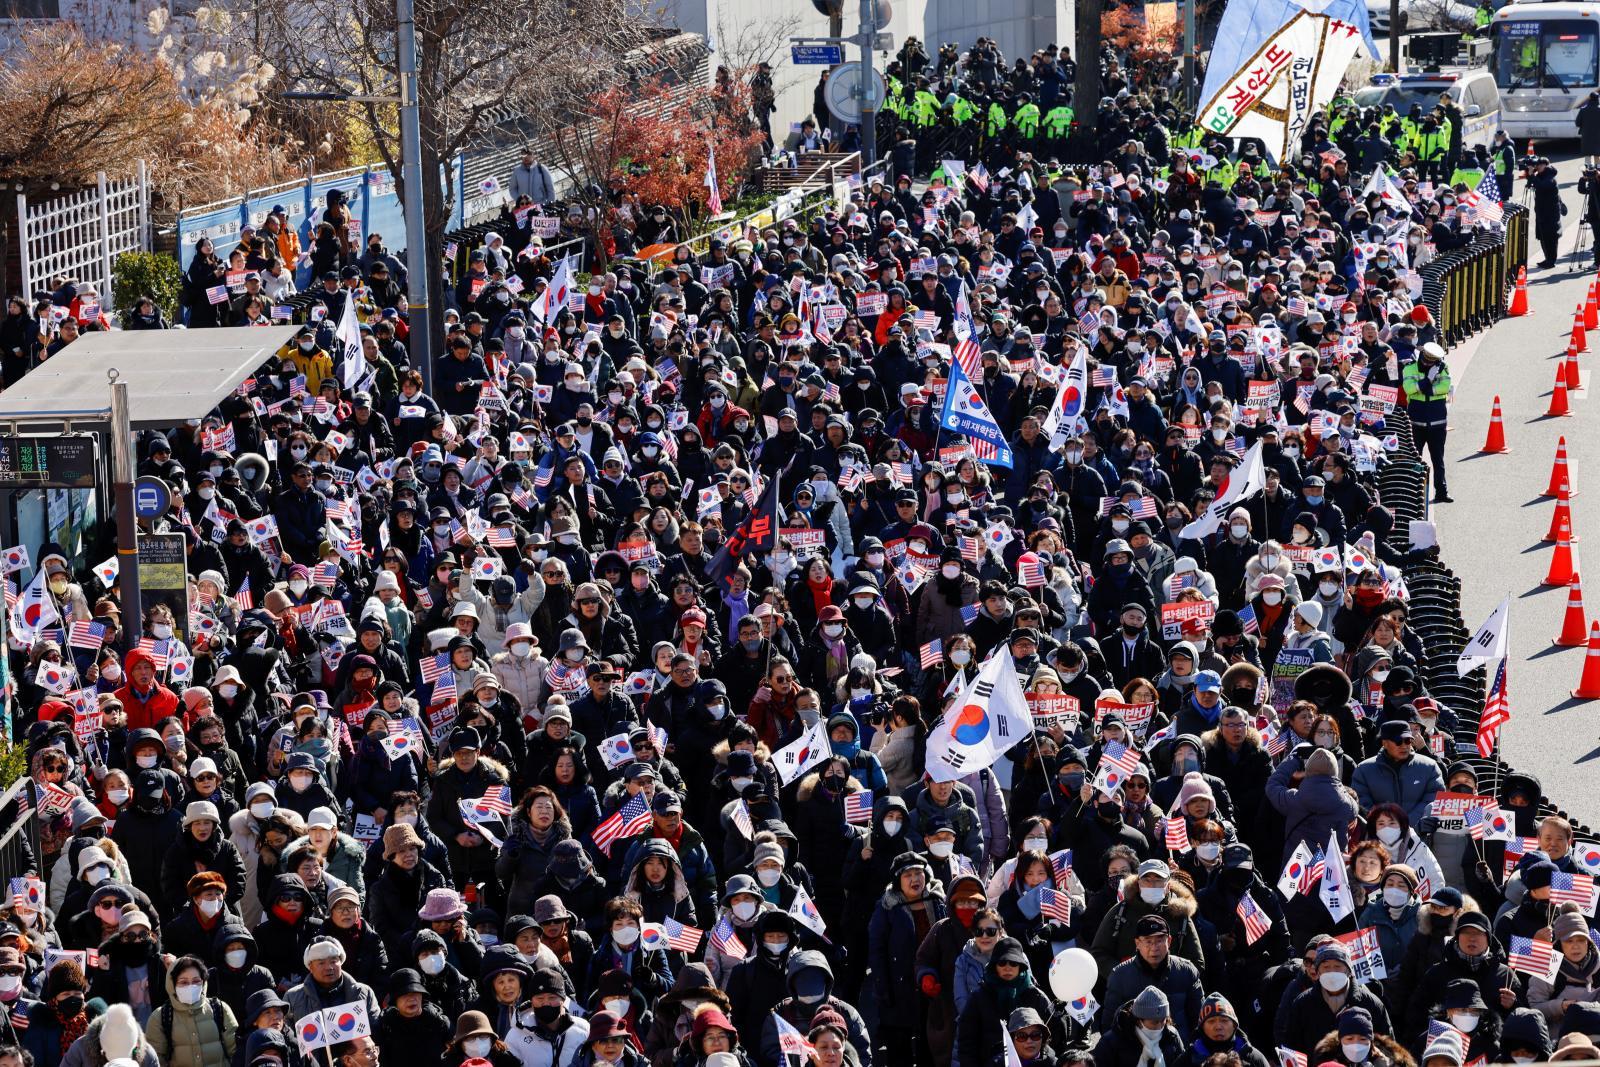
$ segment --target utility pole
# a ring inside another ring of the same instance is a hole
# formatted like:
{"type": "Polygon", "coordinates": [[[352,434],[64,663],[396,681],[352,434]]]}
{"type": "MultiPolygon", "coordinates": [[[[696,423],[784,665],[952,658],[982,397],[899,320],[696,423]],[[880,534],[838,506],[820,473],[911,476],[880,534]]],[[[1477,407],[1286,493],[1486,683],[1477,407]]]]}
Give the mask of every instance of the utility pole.
{"type": "Polygon", "coordinates": [[[877,110],[874,89],[875,76],[873,54],[877,24],[877,0],[860,0],[860,25],[857,39],[860,46],[862,75],[859,83],[861,87],[861,116],[862,160],[864,166],[872,166],[877,160],[876,114],[877,110]]]}
{"type": "Polygon", "coordinates": [[[441,333],[439,310],[431,298],[434,287],[439,284],[437,265],[430,256],[426,230],[424,183],[421,144],[416,37],[414,19],[414,0],[396,1],[398,95],[373,95],[336,92],[291,91],[280,94],[285,100],[358,102],[398,106],[401,132],[401,182],[404,194],[403,209],[407,239],[407,256],[410,318],[409,351],[423,378],[424,390],[431,395],[433,382],[433,344],[441,333]]]}
{"type": "Polygon", "coordinates": [[[118,380],[118,372],[113,368],[108,371],[110,382],[110,431],[112,454],[112,473],[117,535],[118,580],[123,618],[136,622],[142,619],[142,600],[140,584],[134,485],[136,471],[132,451],[132,436],[127,383],[118,380]]]}
{"type": "Polygon", "coordinates": [[[1401,9],[1400,0],[1389,0],[1389,20],[1388,49],[1389,53],[1388,70],[1392,72],[1398,72],[1400,68],[1401,9]]]}
{"type": "Polygon", "coordinates": [[[432,292],[437,282],[435,264],[430,260],[424,209],[424,180],[422,162],[416,40],[414,20],[414,0],[396,0],[397,35],[402,163],[402,176],[405,194],[404,211],[408,247],[411,329],[409,334],[410,352],[421,373],[424,391],[432,395],[434,358],[433,345],[438,335],[438,310],[432,299],[432,292]]]}
{"type": "Polygon", "coordinates": [[[1100,69],[1101,22],[1102,8],[1101,0],[1081,0],[1077,7],[1074,48],[1078,61],[1073,96],[1074,116],[1078,126],[1078,141],[1083,162],[1093,162],[1098,141],[1098,111],[1101,88],[1100,69]]]}
{"type": "Polygon", "coordinates": [[[1197,32],[1196,28],[1198,0],[1184,0],[1184,45],[1183,72],[1186,97],[1191,111],[1197,106],[1200,86],[1196,84],[1195,70],[1197,47],[1197,32]]]}

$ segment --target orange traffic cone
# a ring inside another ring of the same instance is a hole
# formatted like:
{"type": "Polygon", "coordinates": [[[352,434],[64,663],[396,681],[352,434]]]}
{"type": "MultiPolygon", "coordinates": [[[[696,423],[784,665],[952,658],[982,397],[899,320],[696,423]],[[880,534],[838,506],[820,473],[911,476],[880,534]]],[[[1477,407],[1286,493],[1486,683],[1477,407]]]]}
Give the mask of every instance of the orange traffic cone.
{"type": "Polygon", "coordinates": [[[1525,151],[1525,158],[1531,158],[1535,156],[1534,144],[1535,144],[1534,140],[1530,138],[1527,143],[1525,151]]]}
{"type": "Polygon", "coordinates": [[[1570,411],[1564,366],[1558,366],[1555,383],[1546,417],[1553,417],[1570,416],[1570,411]]]}
{"type": "Polygon", "coordinates": [[[1527,314],[1529,309],[1526,287],[1526,269],[1524,265],[1518,269],[1514,293],[1507,311],[1507,317],[1519,317],[1527,314]]]}
{"type": "Polygon", "coordinates": [[[1572,545],[1571,524],[1569,520],[1562,522],[1557,534],[1556,548],[1552,557],[1549,571],[1542,584],[1547,585],[1567,585],[1576,577],[1578,569],[1575,550],[1572,545]]]}
{"type": "Polygon", "coordinates": [[[1570,531],[1572,523],[1570,504],[1565,493],[1558,495],[1556,506],[1554,510],[1549,528],[1543,539],[1546,542],[1557,542],[1563,529],[1570,531]]]}
{"type": "Polygon", "coordinates": [[[1569,345],[1562,367],[1566,385],[1569,390],[1578,390],[1581,386],[1580,370],[1576,351],[1569,345]]]}
{"type": "Polygon", "coordinates": [[[1581,353],[1587,351],[1586,338],[1583,315],[1583,307],[1581,304],[1576,308],[1568,346],[1581,353]]]}
{"type": "Polygon", "coordinates": [[[1567,452],[1564,435],[1558,439],[1558,447],[1548,487],[1541,496],[1556,496],[1563,493],[1569,498],[1578,494],[1576,488],[1572,486],[1572,481],[1569,475],[1567,452]]]}
{"type": "Polygon", "coordinates": [[[1587,700],[1600,699],[1600,620],[1591,626],[1582,674],[1578,688],[1570,692],[1574,698],[1587,700]]]}
{"type": "Polygon", "coordinates": [[[1595,277],[1591,282],[1585,304],[1584,313],[1584,320],[1585,328],[1591,330],[1600,327],[1600,307],[1597,307],[1597,299],[1600,299],[1600,292],[1597,292],[1597,286],[1600,286],[1600,277],[1595,277]]]}
{"type": "Polygon", "coordinates": [[[1499,454],[1508,452],[1505,439],[1500,397],[1496,395],[1494,399],[1491,418],[1485,443],[1480,451],[1484,453],[1490,453],[1499,454]]]}
{"type": "Polygon", "coordinates": [[[1581,583],[1579,576],[1575,574],[1569,586],[1569,596],[1561,632],[1553,643],[1559,646],[1575,647],[1586,644],[1587,626],[1583,603],[1581,583]]]}

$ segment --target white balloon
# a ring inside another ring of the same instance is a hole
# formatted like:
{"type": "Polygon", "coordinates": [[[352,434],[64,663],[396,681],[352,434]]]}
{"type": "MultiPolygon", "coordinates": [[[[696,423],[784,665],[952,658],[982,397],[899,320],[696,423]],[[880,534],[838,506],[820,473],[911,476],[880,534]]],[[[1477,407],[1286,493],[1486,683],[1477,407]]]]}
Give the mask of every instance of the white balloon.
{"type": "Polygon", "coordinates": [[[1065,949],[1054,958],[1049,969],[1049,983],[1052,990],[1060,1001],[1069,1002],[1090,994],[1098,978],[1098,966],[1093,956],[1086,950],[1076,947],[1065,949]]]}

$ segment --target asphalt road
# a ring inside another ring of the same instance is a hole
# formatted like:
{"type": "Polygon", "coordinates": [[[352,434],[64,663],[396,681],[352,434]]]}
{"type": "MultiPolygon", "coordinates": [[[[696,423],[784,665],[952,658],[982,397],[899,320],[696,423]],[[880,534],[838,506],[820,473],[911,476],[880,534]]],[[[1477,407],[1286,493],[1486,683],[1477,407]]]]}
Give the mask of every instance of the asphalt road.
{"type": "MultiPolygon", "coordinates": [[[[1557,365],[1564,357],[1574,309],[1587,293],[1593,259],[1586,233],[1583,254],[1571,255],[1579,234],[1576,143],[1541,149],[1556,159],[1568,210],[1557,268],[1529,273],[1529,316],[1503,320],[1449,354],[1455,390],[1447,459],[1451,504],[1433,505],[1443,559],[1462,579],[1463,616],[1468,632],[1475,630],[1508,592],[1512,598],[1508,682],[1512,719],[1502,732],[1502,755],[1513,768],[1538,775],[1551,800],[1591,826],[1600,824],[1600,702],[1571,699],[1583,668],[1585,649],[1554,646],[1568,601],[1568,589],[1542,586],[1555,546],[1544,542],[1555,503],[1544,496],[1559,437],[1565,435],[1570,467],[1578,493],[1571,502],[1579,568],[1592,555],[1586,594],[1589,622],[1600,618],[1600,425],[1600,401],[1577,393],[1570,418],[1545,417],[1557,365]],[[1480,455],[1495,395],[1501,398],[1509,455],[1480,455]]],[[[1600,369],[1600,331],[1589,335],[1589,354],[1579,357],[1585,379],[1600,369]]],[[[1530,241],[1530,262],[1540,259],[1536,243],[1530,241]]]]}

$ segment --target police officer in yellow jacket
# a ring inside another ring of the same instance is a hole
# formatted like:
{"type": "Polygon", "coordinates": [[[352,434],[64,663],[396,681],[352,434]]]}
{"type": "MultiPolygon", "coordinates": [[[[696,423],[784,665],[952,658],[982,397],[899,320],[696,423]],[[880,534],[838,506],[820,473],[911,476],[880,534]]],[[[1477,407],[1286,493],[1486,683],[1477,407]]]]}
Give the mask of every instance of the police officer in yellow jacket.
{"type": "Polygon", "coordinates": [[[1447,490],[1447,477],[1444,455],[1448,418],[1448,400],[1451,390],[1450,370],[1444,360],[1445,352],[1439,344],[1430,342],[1421,346],[1418,360],[1406,365],[1401,383],[1407,400],[1407,413],[1412,424],[1413,438],[1418,448],[1427,447],[1435,483],[1435,503],[1453,502],[1447,490]]]}

